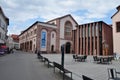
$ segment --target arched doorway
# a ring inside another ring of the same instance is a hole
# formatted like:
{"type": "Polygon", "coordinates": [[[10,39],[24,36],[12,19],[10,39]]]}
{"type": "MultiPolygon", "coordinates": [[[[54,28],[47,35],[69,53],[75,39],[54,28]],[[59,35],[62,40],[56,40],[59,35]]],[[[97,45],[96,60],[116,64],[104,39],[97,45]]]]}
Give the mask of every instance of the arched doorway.
{"type": "Polygon", "coordinates": [[[51,52],[54,52],[54,45],[52,45],[51,48],[51,52]]]}
{"type": "Polygon", "coordinates": [[[66,53],[70,53],[71,49],[71,43],[69,42],[66,43],[65,51],[66,53]]]}

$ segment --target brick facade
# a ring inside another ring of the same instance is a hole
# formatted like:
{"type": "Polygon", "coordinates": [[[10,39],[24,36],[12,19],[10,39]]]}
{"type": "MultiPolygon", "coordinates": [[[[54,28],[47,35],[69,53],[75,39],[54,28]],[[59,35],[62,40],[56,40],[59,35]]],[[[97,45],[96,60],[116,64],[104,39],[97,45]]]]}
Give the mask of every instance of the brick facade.
{"type": "Polygon", "coordinates": [[[74,45],[72,46],[74,46],[74,50],[76,54],[79,54],[84,55],[82,54],[91,55],[112,55],[113,53],[113,42],[112,38],[113,40],[112,31],[112,27],[108,25],[102,21],[98,21],[100,22],[96,22],[80,25],[78,26],[76,30],[73,31],[73,35],[74,33],[73,38],[74,38],[73,41],[74,45]]]}
{"type": "Polygon", "coordinates": [[[71,53],[72,51],[73,46],[71,45],[73,44],[72,41],[72,32],[73,28],[75,28],[77,24],[75,20],[73,19],[71,15],[65,15],[65,16],[54,19],[47,22],[38,22],[40,21],[35,22],[35,23],[25,30],[19,35],[20,41],[20,46],[22,50],[27,51],[33,51],[33,53],[36,49],[46,53],[51,53],[55,52],[57,53],[61,52],[61,45],[64,44],[65,44],[65,52],[67,53],[71,53]],[[41,40],[42,40],[41,37],[42,37],[41,34],[41,32],[44,30],[47,35],[46,36],[46,46],[44,48],[40,46],[42,45],[41,40]],[[32,35],[30,35],[30,33],[32,33],[36,28],[36,34],[32,35]],[[68,22],[69,20],[69,24],[71,24],[70,26],[68,25],[66,30],[66,22],[68,22]],[[69,34],[64,34],[67,33],[67,31],[71,33],[69,34]],[[54,35],[53,39],[52,36],[52,35],[54,35]],[[31,36],[27,36],[28,34],[31,36]],[[34,41],[34,45],[33,43],[34,41]],[[55,51],[52,51],[53,50],[55,51]]]}

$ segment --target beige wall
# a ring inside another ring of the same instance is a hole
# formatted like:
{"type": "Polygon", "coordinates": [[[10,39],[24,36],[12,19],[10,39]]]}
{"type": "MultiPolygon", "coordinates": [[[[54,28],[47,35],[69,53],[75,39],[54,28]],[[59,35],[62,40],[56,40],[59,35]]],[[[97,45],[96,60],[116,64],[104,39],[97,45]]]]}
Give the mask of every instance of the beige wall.
{"type": "Polygon", "coordinates": [[[75,25],[76,27],[76,23],[72,20],[70,16],[69,16],[67,17],[66,17],[60,20],[60,38],[64,38],[64,29],[65,31],[64,26],[66,21],[70,21],[72,23],[73,27],[73,29],[76,29],[75,25]]]}
{"type": "MultiPolygon", "coordinates": [[[[70,16],[68,16],[66,17],[61,19],[60,22],[60,42],[59,51],[61,49],[61,45],[66,43],[69,42],[72,44],[72,40],[65,40],[65,36],[64,33],[65,35],[64,31],[65,33],[64,29],[65,31],[65,25],[66,21],[70,21],[72,25],[73,29],[72,30],[76,29],[76,25],[77,25],[70,16]]],[[[72,36],[72,35],[71,34],[71,36],[72,36]]],[[[72,48],[71,47],[71,49],[72,49],[72,48]]]]}
{"type": "Polygon", "coordinates": [[[112,18],[112,23],[113,27],[112,25],[113,29],[113,37],[114,51],[116,53],[120,53],[120,32],[117,32],[116,34],[116,22],[118,22],[119,21],[120,23],[120,10],[118,13],[117,11],[117,15],[116,13],[112,18]]]}

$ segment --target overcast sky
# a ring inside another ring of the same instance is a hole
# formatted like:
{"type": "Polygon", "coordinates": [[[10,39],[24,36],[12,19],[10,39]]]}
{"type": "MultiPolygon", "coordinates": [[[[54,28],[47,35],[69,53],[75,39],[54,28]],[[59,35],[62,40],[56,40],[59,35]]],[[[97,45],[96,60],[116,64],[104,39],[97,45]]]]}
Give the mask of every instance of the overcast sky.
{"type": "Polygon", "coordinates": [[[5,14],[9,19],[10,21],[10,25],[8,27],[8,34],[20,34],[21,31],[24,30],[35,22],[38,21],[44,22],[48,20],[49,20],[62,16],[69,14],[71,14],[76,21],[80,24],[96,21],[101,21],[101,20],[107,23],[108,24],[112,24],[111,16],[117,11],[116,8],[119,4],[120,6],[120,0],[0,0],[0,5],[2,8],[5,14]]]}

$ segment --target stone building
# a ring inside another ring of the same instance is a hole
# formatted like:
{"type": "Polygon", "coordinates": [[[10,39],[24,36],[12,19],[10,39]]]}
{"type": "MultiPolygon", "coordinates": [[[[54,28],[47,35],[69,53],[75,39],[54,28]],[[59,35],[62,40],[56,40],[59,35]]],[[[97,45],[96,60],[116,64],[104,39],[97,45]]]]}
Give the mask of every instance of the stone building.
{"type": "Polygon", "coordinates": [[[73,49],[75,52],[76,53],[82,55],[86,54],[87,55],[112,55],[113,53],[113,40],[112,31],[112,27],[108,25],[102,21],[100,21],[96,22],[88,23],[77,26],[77,29],[75,30],[73,30],[73,49]]]}
{"type": "Polygon", "coordinates": [[[33,53],[36,49],[46,53],[51,53],[55,52],[59,53],[61,49],[61,45],[65,44],[65,53],[71,53],[72,51],[73,46],[71,45],[73,45],[72,40],[72,30],[76,29],[77,23],[72,16],[68,14],[69,15],[67,15],[54,19],[51,20],[46,22],[40,22],[38,21],[36,22],[28,28],[26,30],[22,31],[22,32],[19,36],[19,41],[21,50],[28,51],[33,51],[33,53]]]}

